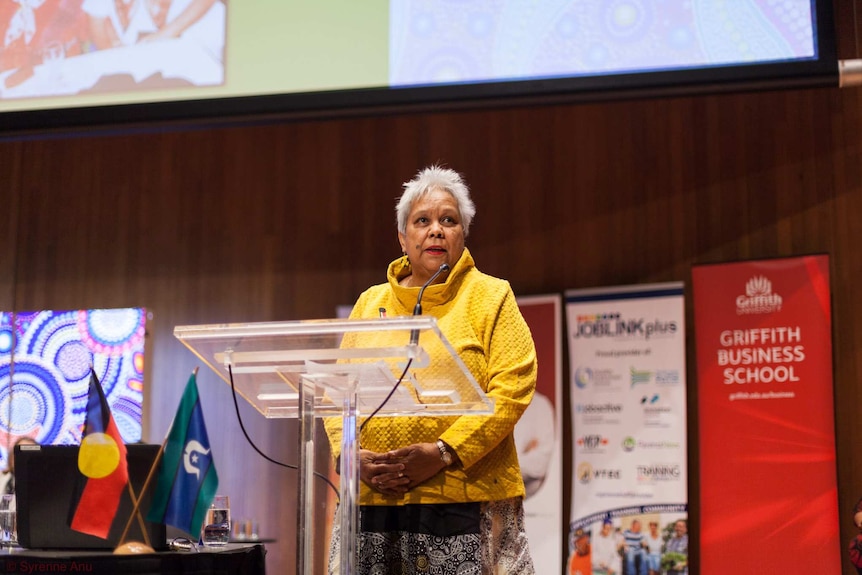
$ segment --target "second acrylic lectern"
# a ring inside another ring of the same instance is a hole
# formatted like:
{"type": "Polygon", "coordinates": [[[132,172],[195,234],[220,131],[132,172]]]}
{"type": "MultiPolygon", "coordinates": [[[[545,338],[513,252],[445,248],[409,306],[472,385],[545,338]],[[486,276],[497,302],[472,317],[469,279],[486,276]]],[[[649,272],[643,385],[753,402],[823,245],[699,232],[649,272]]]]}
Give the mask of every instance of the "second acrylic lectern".
{"type": "Polygon", "coordinates": [[[493,405],[438,327],[434,317],[425,316],[365,320],[318,320],[214,325],[176,326],[174,335],[229,385],[232,377],[236,392],[267,418],[298,418],[300,431],[298,495],[297,568],[298,575],[314,573],[312,498],[314,471],[315,418],[340,417],[342,426],[338,520],[342,535],[340,575],[354,575],[357,549],[359,476],[357,428],[367,417],[480,415],[493,413],[493,405]]]}

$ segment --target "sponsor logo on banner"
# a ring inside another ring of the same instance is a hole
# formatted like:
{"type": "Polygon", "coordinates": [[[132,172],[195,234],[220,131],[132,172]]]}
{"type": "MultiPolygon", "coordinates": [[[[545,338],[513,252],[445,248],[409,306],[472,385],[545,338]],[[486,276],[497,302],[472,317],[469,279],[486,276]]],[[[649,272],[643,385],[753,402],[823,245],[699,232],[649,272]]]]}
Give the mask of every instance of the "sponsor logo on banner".
{"type": "Polygon", "coordinates": [[[679,370],[673,369],[660,369],[655,372],[655,383],[659,385],[668,386],[677,385],[681,383],[681,379],[679,370]]]}
{"type": "Polygon", "coordinates": [[[765,277],[761,275],[753,277],[745,284],[745,295],[739,295],[736,299],[736,310],[738,315],[757,314],[766,314],[776,312],[781,310],[783,299],[779,294],[772,292],[772,282],[765,277]]]}
{"type": "Polygon", "coordinates": [[[637,482],[642,483],[646,482],[649,483],[675,481],[679,481],[682,475],[681,466],[675,463],[670,464],[661,464],[637,465],[637,482]]]}
{"type": "Polygon", "coordinates": [[[577,414],[581,416],[581,420],[585,423],[598,424],[618,424],[620,419],[612,416],[620,415],[623,410],[623,405],[619,403],[588,403],[586,404],[577,404],[575,409],[577,414]]]}
{"type": "Polygon", "coordinates": [[[609,440],[601,435],[596,434],[582,436],[577,439],[577,443],[582,453],[604,453],[609,443],[609,440]]]}
{"type": "Polygon", "coordinates": [[[600,468],[594,467],[590,462],[581,462],[577,468],[576,475],[580,483],[587,484],[593,481],[610,480],[621,480],[621,469],[600,468]]]}
{"type": "Polygon", "coordinates": [[[576,407],[576,412],[587,415],[598,414],[602,415],[605,414],[617,414],[622,412],[623,408],[622,404],[618,403],[612,403],[596,404],[591,403],[587,404],[578,404],[576,407]]]}
{"type": "Polygon", "coordinates": [[[637,450],[679,450],[682,446],[681,441],[667,440],[648,441],[650,440],[637,439],[631,436],[624,438],[621,444],[622,450],[629,453],[637,450]]]}
{"type": "Polygon", "coordinates": [[[574,384],[578,389],[583,390],[590,388],[597,390],[609,390],[618,388],[618,385],[613,385],[621,380],[621,376],[615,373],[610,369],[598,369],[582,366],[575,369],[574,384]]]}
{"type": "Polygon", "coordinates": [[[647,384],[651,382],[652,378],[652,372],[645,370],[639,370],[634,367],[630,368],[631,386],[632,388],[639,384],[647,384]]]}
{"type": "Polygon", "coordinates": [[[660,394],[655,393],[642,396],[640,401],[643,408],[645,427],[667,428],[671,425],[668,417],[673,411],[671,407],[665,405],[660,394]]]}
{"type": "Polygon", "coordinates": [[[644,317],[630,318],[624,318],[619,311],[595,314],[582,314],[577,316],[575,329],[573,335],[574,339],[609,338],[623,340],[627,339],[648,340],[653,337],[669,337],[674,335],[680,330],[675,320],[648,319],[644,317]]]}
{"type": "Polygon", "coordinates": [[[575,385],[580,389],[585,389],[592,383],[593,379],[593,375],[592,370],[588,367],[578,367],[575,372],[575,376],[574,381],[575,385]]]}

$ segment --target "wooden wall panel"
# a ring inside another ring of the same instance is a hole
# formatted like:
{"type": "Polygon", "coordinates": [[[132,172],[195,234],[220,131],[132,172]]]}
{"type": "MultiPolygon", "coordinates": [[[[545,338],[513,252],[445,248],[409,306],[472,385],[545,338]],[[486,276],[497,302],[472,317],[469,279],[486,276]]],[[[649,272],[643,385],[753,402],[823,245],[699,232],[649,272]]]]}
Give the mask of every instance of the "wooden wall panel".
{"type": "MultiPolygon", "coordinates": [[[[1,142],[0,146],[1,220],[0,307],[9,309],[145,306],[154,314],[149,325],[145,439],[161,442],[196,359],[171,336],[175,325],[331,317],[339,304],[351,303],[366,286],[383,281],[386,263],[399,255],[393,208],[402,183],[427,164],[440,162],[465,173],[479,211],[467,242],[482,270],[509,279],[519,295],[561,292],[569,288],[689,279],[693,263],[828,252],[833,266],[836,403],[842,540],[853,535],[849,511],[862,491],[861,427],[857,423],[862,394],[859,354],[862,350],[862,307],[856,305],[856,286],[862,284],[862,261],[857,250],[862,231],[862,100],[858,89],[815,90],[384,116],[227,128],[1,142]]],[[[267,558],[272,573],[290,572],[294,561],[294,473],[264,462],[247,448],[237,425],[228,387],[203,370],[199,381],[224,491],[232,495],[235,516],[258,516],[264,535],[278,537],[267,558]]],[[[296,462],[296,432],[292,421],[266,421],[245,405],[242,415],[260,448],[279,460],[296,462]]],[[[842,53],[852,52],[855,41],[846,23],[839,28],[842,53]]],[[[696,389],[692,389],[691,422],[696,429],[696,389]]],[[[697,468],[693,468],[692,503],[697,499],[697,468]]],[[[841,1],[835,11],[846,15],[852,6],[841,1]]],[[[687,356],[693,376],[694,350],[690,343],[687,356]]]]}
{"type": "Polygon", "coordinates": [[[0,281],[0,309],[9,310],[14,306],[14,293],[17,245],[16,241],[18,230],[18,201],[20,197],[20,157],[20,147],[6,150],[6,156],[0,159],[0,171],[2,171],[2,180],[0,180],[0,222],[0,281]]]}

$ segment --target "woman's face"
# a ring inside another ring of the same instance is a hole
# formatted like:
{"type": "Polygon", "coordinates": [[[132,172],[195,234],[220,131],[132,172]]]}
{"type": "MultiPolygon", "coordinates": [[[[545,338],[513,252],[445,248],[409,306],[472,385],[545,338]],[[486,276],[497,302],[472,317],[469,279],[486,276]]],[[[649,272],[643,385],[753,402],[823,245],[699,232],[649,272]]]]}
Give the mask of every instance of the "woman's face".
{"type": "MultiPolygon", "coordinates": [[[[402,250],[408,255],[411,264],[412,276],[409,285],[417,287],[425,283],[439,268],[441,264],[446,263],[452,268],[461,256],[465,243],[459,208],[456,200],[449,192],[441,189],[433,189],[414,202],[407,219],[406,233],[397,233],[402,250]]],[[[438,283],[445,279],[445,275],[438,276],[438,283]]]]}

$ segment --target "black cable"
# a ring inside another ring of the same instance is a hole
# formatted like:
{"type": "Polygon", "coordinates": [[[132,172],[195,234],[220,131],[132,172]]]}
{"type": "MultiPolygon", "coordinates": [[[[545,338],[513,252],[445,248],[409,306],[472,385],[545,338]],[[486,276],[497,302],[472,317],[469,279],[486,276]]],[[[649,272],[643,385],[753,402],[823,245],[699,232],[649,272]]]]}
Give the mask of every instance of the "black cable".
{"type": "MultiPolygon", "coordinates": [[[[230,364],[228,364],[228,369],[233,399],[237,418],[241,429],[247,441],[256,452],[268,461],[277,465],[290,469],[298,470],[299,466],[280,462],[268,456],[259,449],[252,440],[246,430],[240,414],[234,380],[230,364]]],[[[314,475],[322,480],[329,485],[336,494],[337,502],[340,503],[339,490],[326,476],[315,471],[314,475]]]]}
{"type": "Polygon", "coordinates": [[[361,424],[357,433],[357,437],[360,435],[365,425],[386,405],[400,385],[411,365],[414,358],[410,357],[404,369],[396,383],[385,398],[378,406],[361,424]]]}
{"type": "MultiPolygon", "coordinates": [[[[361,424],[357,433],[357,438],[361,433],[365,425],[369,421],[386,405],[400,385],[407,373],[413,361],[413,357],[410,357],[403,371],[393,387],[381,403],[361,424]]],[[[446,263],[442,263],[438,269],[421,287],[417,296],[417,300],[413,312],[413,317],[422,316],[422,311],[421,302],[425,289],[429,287],[440,274],[450,270],[450,266],[446,263]]],[[[418,345],[419,333],[419,329],[413,329],[410,334],[410,346],[414,347],[418,345]]],[[[381,318],[385,313],[385,308],[380,308],[381,318]]]]}

